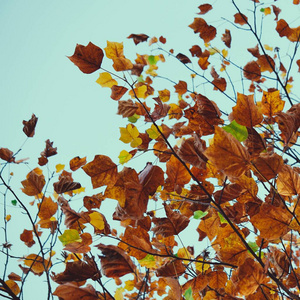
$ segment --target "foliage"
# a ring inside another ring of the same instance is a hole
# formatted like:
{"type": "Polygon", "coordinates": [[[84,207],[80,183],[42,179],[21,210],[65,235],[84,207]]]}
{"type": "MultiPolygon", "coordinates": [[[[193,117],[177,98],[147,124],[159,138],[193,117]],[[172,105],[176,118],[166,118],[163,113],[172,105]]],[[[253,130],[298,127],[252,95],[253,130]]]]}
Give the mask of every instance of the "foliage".
{"type": "MultiPolygon", "coordinates": [[[[77,45],[74,54],[68,58],[84,73],[89,74],[101,69],[97,84],[111,89],[111,98],[118,102],[117,114],[128,120],[128,124],[120,128],[120,139],[128,149],[120,151],[119,164],[107,155],[96,154],[92,161],[87,162],[86,158],[74,157],[69,164],[69,170],[63,165],[57,165],[58,180],[54,182],[54,174],[45,176],[49,158],[57,154],[57,150],[49,140],[38,161],[39,166],[31,170],[22,182],[22,192],[32,198],[31,208],[10,184],[11,172],[6,178],[3,171],[13,164],[25,164],[24,159],[17,160],[18,152],[14,153],[6,148],[0,148],[0,156],[3,161],[0,175],[4,209],[3,222],[4,234],[1,253],[4,261],[0,295],[9,299],[20,299],[28,276],[44,276],[48,286],[48,300],[57,296],[61,299],[249,299],[300,299],[300,269],[299,254],[300,212],[299,207],[300,179],[299,156],[297,140],[300,123],[300,98],[292,92],[299,78],[300,60],[296,60],[300,37],[300,27],[290,27],[289,21],[279,17],[286,7],[284,2],[266,6],[257,0],[248,0],[246,7],[239,6],[233,0],[228,2],[235,11],[234,15],[223,19],[226,28],[211,25],[210,14],[216,9],[210,4],[201,4],[199,14],[189,26],[201,38],[184,54],[165,50],[166,39],[153,37],[148,44],[153,48],[150,54],[138,54],[134,60],[125,56],[123,43],[109,41],[103,50],[90,42],[87,46],[77,45]],[[14,197],[10,205],[19,205],[30,221],[31,227],[24,230],[19,239],[24,243],[24,256],[16,256],[6,230],[13,222],[7,211],[7,194],[14,197]],[[83,207],[75,209],[72,199],[85,191],[80,183],[73,180],[73,173],[81,169],[89,177],[96,194],[83,196],[83,207]],[[183,66],[190,74],[190,78],[174,82],[171,77],[160,76],[158,68],[166,61],[183,66]],[[287,45],[285,53],[275,45],[264,44],[265,24],[273,24],[273,32],[268,31],[269,36],[282,38],[282,45],[287,45]],[[101,208],[103,201],[113,203],[118,201],[113,217],[122,227],[110,223],[101,208]],[[142,157],[147,152],[153,153],[152,162],[147,162],[142,170],[133,168],[134,160],[142,157]],[[247,35],[255,41],[252,48],[244,49],[239,40],[239,35],[247,35]],[[64,251],[59,266],[64,269],[57,273],[54,258],[59,256],[60,246],[64,251]],[[21,259],[20,270],[9,271],[11,260],[21,259]],[[111,289],[105,284],[106,278],[114,278],[117,288],[111,289]],[[102,69],[102,62],[111,59],[112,70],[102,69]],[[237,49],[245,61],[241,61],[232,54],[237,49]],[[155,88],[157,82],[163,82],[164,89],[155,88]],[[33,245],[37,250],[25,255],[33,245]],[[209,85],[204,93],[203,82],[209,85]]],[[[23,121],[26,137],[33,137],[38,118],[33,114],[29,121],[23,121]]],[[[146,34],[132,34],[128,37],[137,45],[150,39],[146,34]]],[[[299,5],[299,1],[294,0],[293,5],[299,5]]]]}

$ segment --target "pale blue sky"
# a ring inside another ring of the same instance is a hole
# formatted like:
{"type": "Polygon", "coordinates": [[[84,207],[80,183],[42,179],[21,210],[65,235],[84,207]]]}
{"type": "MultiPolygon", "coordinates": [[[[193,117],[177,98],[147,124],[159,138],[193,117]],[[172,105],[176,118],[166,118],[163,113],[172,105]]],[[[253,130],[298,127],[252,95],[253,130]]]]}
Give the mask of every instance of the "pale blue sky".
{"type": "MultiPolygon", "coordinates": [[[[106,41],[124,42],[125,55],[134,60],[136,52],[144,55],[150,51],[146,43],[135,46],[132,40],[125,39],[132,33],[144,33],[150,36],[163,36],[167,37],[166,51],[174,47],[175,53],[182,52],[189,55],[188,49],[195,44],[202,46],[202,42],[189,26],[197,15],[199,5],[208,2],[214,5],[219,15],[214,15],[212,24],[222,33],[228,28],[234,28],[225,21],[220,21],[220,17],[227,11],[234,11],[228,0],[204,1],[190,0],[186,1],[156,0],[151,1],[123,0],[108,1],[98,0],[70,1],[54,0],[50,1],[32,0],[0,0],[0,98],[1,108],[0,131],[0,146],[16,151],[26,139],[22,129],[22,120],[28,120],[33,112],[39,118],[34,139],[28,140],[18,158],[30,157],[29,168],[19,165],[13,171],[23,173],[19,178],[17,173],[12,182],[19,188],[29,169],[37,166],[37,158],[45,145],[45,140],[49,138],[58,149],[58,156],[49,159],[52,169],[56,163],[68,164],[69,160],[75,156],[88,156],[88,161],[92,160],[95,154],[105,154],[111,156],[114,161],[118,162],[117,156],[122,149],[130,150],[129,146],[119,141],[119,127],[127,124],[127,120],[117,115],[117,102],[110,99],[110,89],[100,87],[95,82],[99,75],[99,71],[89,75],[84,74],[65,56],[72,56],[76,43],[87,45],[90,41],[102,48],[106,47],[106,41]]],[[[250,48],[256,45],[255,39],[245,39],[244,31],[236,31],[237,35],[233,35],[232,49],[228,52],[233,61],[246,63],[253,58],[249,53],[241,55],[239,47],[248,42],[250,48]]],[[[179,79],[189,81],[189,73],[177,62],[172,60],[164,66],[160,65],[161,75],[169,74],[175,81],[179,79]]],[[[229,111],[232,103],[219,101],[218,94],[204,85],[199,87],[199,91],[208,95],[221,106],[229,111]]],[[[294,9],[280,15],[295,21],[291,27],[299,26],[299,8],[290,3],[286,5],[294,9]]],[[[269,45],[283,47],[278,37],[269,34],[274,28],[269,27],[263,35],[269,45]]],[[[237,91],[241,92],[240,72],[236,71],[231,77],[236,85],[237,91]]],[[[112,70],[110,61],[104,58],[103,67],[112,70]]],[[[151,126],[140,121],[137,126],[144,130],[151,126]]],[[[145,166],[146,161],[141,157],[138,172],[145,166]]],[[[277,4],[293,1],[279,0],[277,4]]],[[[166,83],[170,87],[169,83],[162,81],[161,90],[166,83]]],[[[85,182],[89,184],[90,180],[84,175],[85,182]]],[[[13,216],[17,209],[12,208],[11,212],[13,216]]],[[[84,171],[77,171],[76,176],[82,174],[84,171]]],[[[294,93],[299,93],[299,89],[295,88],[294,93]]],[[[228,86],[228,92],[232,94],[232,90],[228,86]]],[[[110,208],[115,208],[116,200],[110,208]]],[[[198,69],[197,62],[193,66],[198,69]]],[[[238,4],[246,1],[240,0],[238,4]]]]}

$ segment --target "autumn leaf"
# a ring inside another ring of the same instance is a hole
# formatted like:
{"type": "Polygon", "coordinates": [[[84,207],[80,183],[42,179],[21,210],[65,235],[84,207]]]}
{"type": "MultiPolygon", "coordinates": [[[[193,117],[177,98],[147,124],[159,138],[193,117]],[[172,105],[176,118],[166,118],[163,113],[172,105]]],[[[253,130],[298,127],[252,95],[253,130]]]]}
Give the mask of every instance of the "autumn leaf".
{"type": "Polygon", "coordinates": [[[295,42],[299,41],[300,30],[300,26],[296,28],[293,28],[289,27],[288,23],[283,19],[280,19],[277,23],[276,30],[280,36],[281,37],[286,36],[290,41],[295,42]]]}
{"type": "Polygon", "coordinates": [[[36,114],[32,114],[32,116],[30,120],[28,121],[23,120],[23,126],[24,124],[23,131],[27,137],[33,137],[35,133],[35,129],[38,119],[35,115],[36,114]]]}
{"type": "Polygon", "coordinates": [[[182,262],[183,261],[178,260],[174,260],[169,262],[168,262],[160,268],[156,270],[156,274],[157,276],[170,277],[178,277],[184,273],[186,268],[182,262]]]}
{"type": "Polygon", "coordinates": [[[44,271],[49,269],[51,266],[52,265],[50,261],[47,260],[42,258],[42,257],[35,254],[28,254],[24,259],[24,264],[29,267],[33,273],[40,276],[44,271]]]}
{"type": "Polygon", "coordinates": [[[100,243],[96,247],[101,250],[103,255],[99,256],[101,260],[102,272],[105,276],[110,277],[121,277],[129,273],[135,273],[136,268],[134,264],[130,258],[123,249],[120,249],[119,247],[111,245],[105,245],[100,243]]]}
{"type": "Polygon", "coordinates": [[[268,91],[263,91],[263,94],[261,104],[261,111],[262,113],[270,118],[276,115],[277,113],[282,111],[284,107],[285,103],[281,98],[279,90],[272,90],[268,91]]]}
{"type": "Polygon", "coordinates": [[[127,37],[128,39],[132,38],[135,44],[136,45],[142,42],[144,42],[148,40],[149,36],[145,34],[132,34],[127,37]]]}
{"type": "Polygon", "coordinates": [[[246,64],[243,70],[244,77],[252,81],[259,81],[261,77],[261,70],[259,64],[255,61],[251,61],[246,64]]]}
{"type": "Polygon", "coordinates": [[[41,156],[44,157],[48,158],[49,157],[53,156],[57,154],[57,150],[56,146],[54,149],[53,144],[54,143],[49,141],[51,140],[48,139],[45,141],[46,145],[44,151],[41,152],[41,156]]]}
{"type": "Polygon", "coordinates": [[[233,113],[233,117],[238,124],[251,128],[255,126],[256,125],[260,124],[263,119],[263,117],[257,106],[255,105],[254,100],[254,96],[252,95],[245,95],[238,93],[237,96],[237,104],[232,109],[233,113]]]}
{"type": "Polygon", "coordinates": [[[81,158],[78,156],[70,160],[69,164],[72,171],[76,171],[77,170],[86,164],[86,157],[81,158]]]}
{"type": "Polygon", "coordinates": [[[238,177],[247,171],[249,167],[249,161],[250,157],[248,152],[231,134],[226,132],[220,127],[215,127],[215,134],[213,139],[213,143],[204,151],[204,154],[219,170],[224,171],[225,174],[229,176],[238,177]]]}
{"type": "Polygon", "coordinates": [[[187,83],[183,81],[180,80],[174,87],[175,88],[175,92],[179,94],[180,95],[182,95],[186,93],[187,91],[187,83]]]}
{"type": "Polygon", "coordinates": [[[111,87],[119,84],[117,82],[116,80],[112,78],[111,74],[107,72],[102,72],[104,73],[100,73],[99,77],[96,81],[97,83],[103,87],[113,88],[111,87]]]}
{"type": "Polygon", "coordinates": [[[28,230],[24,229],[23,233],[20,236],[20,240],[24,242],[27,247],[32,247],[35,243],[35,241],[33,239],[33,234],[32,230],[28,230]]]}
{"type": "Polygon", "coordinates": [[[89,44],[85,46],[78,44],[76,46],[75,51],[73,55],[68,57],[83,73],[89,74],[94,72],[99,69],[100,69],[104,55],[103,50],[92,43],[90,41],[89,44]]]}
{"type": "Polygon", "coordinates": [[[26,177],[26,180],[24,180],[21,182],[23,186],[22,190],[23,192],[24,193],[29,196],[34,196],[39,195],[42,191],[45,184],[45,178],[41,169],[37,168],[35,168],[35,169],[28,173],[26,177]]]}
{"type": "Polygon", "coordinates": [[[93,188],[97,188],[105,185],[109,186],[113,186],[117,180],[117,165],[114,163],[112,161],[108,156],[102,155],[96,155],[94,159],[94,160],[82,167],[86,174],[90,176],[92,181],[93,188]]]}
{"type": "Polygon", "coordinates": [[[114,100],[120,100],[125,93],[126,93],[128,89],[125,87],[114,85],[111,88],[112,92],[111,94],[111,98],[114,100]]]}
{"type": "Polygon", "coordinates": [[[120,140],[125,143],[130,143],[130,146],[134,148],[135,148],[142,144],[142,140],[139,136],[139,132],[137,128],[134,125],[130,124],[129,124],[125,127],[127,128],[120,127],[120,131],[121,137],[120,135],[120,140]]]}
{"type": "Polygon", "coordinates": [[[291,166],[287,165],[283,165],[279,172],[278,171],[277,184],[277,189],[279,194],[283,196],[291,196],[300,194],[300,177],[299,173],[294,170],[291,166]]]}
{"type": "Polygon", "coordinates": [[[203,4],[198,7],[200,10],[201,11],[197,14],[201,15],[205,14],[213,8],[212,5],[208,4],[203,4]]]}
{"type": "Polygon", "coordinates": [[[99,300],[98,294],[92,285],[88,284],[87,286],[83,288],[73,283],[69,283],[62,284],[57,287],[53,294],[53,295],[57,296],[62,299],[67,300],[83,299],[88,300],[99,300]]]}
{"type": "Polygon", "coordinates": [[[194,22],[188,26],[194,30],[194,33],[199,33],[200,37],[201,38],[202,38],[205,43],[208,43],[215,38],[216,34],[216,28],[212,26],[207,24],[205,20],[202,18],[194,18],[194,22]]]}
{"type": "Polygon", "coordinates": [[[81,184],[79,182],[75,182],[68,177],[64,176],[61,176],[58,182],[53,183],[54,189],[57,194],[60,194],[75,190],[81,188],[81,184]]]}
{"type": "Polygon", "coordinates": [[[243,25],[247,24],[247,20],[248,20],[247,16],[243,15],[245,14],[240,13],[236,13],[234,16],[234,22],[238,24],[243,25]]]}
{"type": "Polygon", "coordinates": [[[185,55],[181,53],[178,53],[176,56],[176,57],[180,62],[184,64],[191,63],[191,60],[185,55]]]}
{"type": "Polygon", "coordinates": [[[222,36],[222,40],[226,46],[226,47],[230,48],[231,46],[231,35],[230,30],[226,29],[225,28],[225,32],[222,36]]]}
{"type": "Polygon", "coordinates": [[[51,197],[44,197],[41,203],[38,204],[39,211],[38,214],[39,218],[44,220],[49,219],[55,214],[58,208],[58,204],[51,199],[51,197]]]}
{"type": "Polygon", "coordinates": [[[15,162],[15,158],[13,156],[13,152],[7,148],[0,148],[0,158],[10,163],[11,162],[15,162]]]}

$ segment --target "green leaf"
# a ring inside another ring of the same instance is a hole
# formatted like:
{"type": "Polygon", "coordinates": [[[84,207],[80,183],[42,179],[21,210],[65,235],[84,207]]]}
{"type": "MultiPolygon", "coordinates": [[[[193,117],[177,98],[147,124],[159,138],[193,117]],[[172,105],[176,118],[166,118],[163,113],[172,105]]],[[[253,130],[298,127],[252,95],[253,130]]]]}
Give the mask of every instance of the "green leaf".
{"type": "Polygon", "coordinates": [[[12,200],[11,203],[14,207],[15,206],[17,205],[17,200],[12,200]]]}
{"type": "Polygon", "coordinates": [[[142,259],[138,260],[138,261],[142,267],[152,268],[156,268],[156,261],[154,256],[149,254],[148,254],[142,259]]]}
{"type": "Polygon", "coordinates": [[[136,123],[137,121],[140,117],[139,115],[135,114],[133,115],[129,117],[128,116],[128,121],[132,123],[136,123]]]}
{"type": "Polygon", "coordinates": [[[150,65],[155,65],[157,63],[158,59],[156,56],[151,55],[148,57],[148,61],[150,65]]]}
{"type": "Polygon", "coordinates": [[[257,244],[255,243],[257,242],[248,242],[248,244],[254,252],[257,252],[259,248],[257,244]]]}
{"type": "Polygon", "coordinates": [[[184,295],[184,299],[187,300],[194,300],[193,296],[192,295],[192,288],[190,287],[185,291],[184,295]]]}
{"type": "Polygon", "coordinates": [[[229,133],[233,135],[237,140],[241,142],[246,140],[248,136],[247,128],[244,126],[239,124],[234,120],[228,125],[223,127],[224,130],[229,133]]]}
{"type": "Polygon", "coordinates": [[[61,242],[62,242],[63,246],[64,246],[73,242],[80,242],[82,241],[79,234],[77,230],[73,229],[66,229],[62,235],[58,237],[61,242]]]}
{"type": "Polygon", "coordinates": [[[222,224],[227,223],[228,223],[226,219],[218,212],[219,217],[222,224]]]}
{"type": "Polygon", "coordinates": [[[141,83],[145,82],[142,75],[140,75],[137,79],[138,82],[143,82],[141,83]]]}
{"type": "Polygon", "coordinates": [[[260,11],[263,12],[266,10],[263,8],[261,8],[260,11]]]}
{"type": "Polygon", "coordinates": [[[198,210],[194,212],[194,219],[200,219],[207,215],[208,213],[208,211],[202,212],[204,211],[198,210]]]}

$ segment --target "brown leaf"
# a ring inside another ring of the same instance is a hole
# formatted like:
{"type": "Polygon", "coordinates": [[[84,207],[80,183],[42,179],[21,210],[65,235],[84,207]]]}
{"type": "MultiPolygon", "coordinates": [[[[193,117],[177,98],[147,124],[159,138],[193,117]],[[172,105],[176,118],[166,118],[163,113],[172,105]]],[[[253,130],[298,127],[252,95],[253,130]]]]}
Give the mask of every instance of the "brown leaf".
{"type": "Polygon", "coordinates": [[[64,250],[74,253],[86,253],[90,251],[91,249],[89,245],[92,243],[92,238],[91,234],[87,233],[82,233],[80,236],[80,242],[72,242],[67,244],[64,248],[64,250]]]}
{"type": "Polygon", "coordinates": [[[215,38],[216,34],[216,28],[212,26],[207,24],[205,20],[201,18],[194,18],[194,22],[188,26],[194,30],[194,33],[200,33],[200,38],[202,38],[205,43],[208,43],[215,38]]]}
{"type": "Polygon", "coordinates": [[[190,59],[185,55],[181,53],[180,53],[176,55],[176,57],[180,62],[184,64],[191,63],[190,59]]]}
{"type": "Polygon", "coordinates": [[[246,64],[243,70],[244,77],[252,81],[256,81],[260,80],[261,76],[261,71],[260,67],[257,62],[253,61],[251,61],[246,64]]]}
{"type": "Polygon", "coordinates": [[[61,194],[67,192],[81,188],[81,184],[79,182],[75,182],[71,181],[68,177],[64,177],[64,176],[60,178],[58,182],[53,183],[54,189],[57,194],[61,194]]]}
{"type": "Polygon", "coordinates": [[[223,171],[226,175],[235,177],[239,177],[248,170],[249,166],[249,162],[250,156],[246,149],[242,146],[240,142],[231,135],[219,127],[215,127],[215,134],[213,139],[213,143],[205,150],[204,155],[206,155],[211,162],[215,165],[218,170],[223,171]]]}
{"type": "Polygon", "coordinates": [[[41,152],[41,156],[48,158],[49,157],[57,154],[57,150],[56,146],[54,149],[53,144],[54,143],[49,141],[51,140],[48,139],[46,141],[46,146],[43,152],[41,152]]]}
{"type": "Polygon", "coordinates": [[[169,149],[165,142],[163,141],[158,141],[160,142],[156,142],[153,147],[154,151],[154,155],[156,155],[159,159],[160,162],[167,162],[170,158],[172,153],[169,149]]]}
{"type": "Polygon", "coordinates": [[[207,278],[208,276],[209,286],[213,289],[220,289],[227,285],[226,284],[228,279],[227,274],[223,271],[219,271],[219,270],[217,271],[213,271],[209,273],[208,274],[207,278]]]}
{"type": "Polygon", "coordinates": [[[105,198],[103,194],[101,193],[94,195],[90,197],[89,196],[85,196],[83,199],[84,207],[86,207],[88,210],[89,211],[93,209],[99,209],[102,202],[105,198]]]}
{"type": "Polygon", "coordinates": [[[285,208],[277,207],[271,204],[263,203],[260,208],[260,212],[251,217],[250,221],[260,232],[260,237],[261,237],[267,240],[276,240],[284,235],[290,230],[289,225],[293,216],[285,208]]]}
{"type": "Polygon", "coordinates": [[[164,277],[178,277],[184,273],[186,268],[186,266],[179,260],[174,260],[169,262],[168,262],[163,266],[156,270],[156,274],[159,278],[161,276],[164,277]]]}
{"type": "Polygon", "coordinates": [[[260,67],[261,72],[269,71],[271,74],[275,69],[275,63],[273,59],[268,55],[260,55],[258,58],[257,62],[260,67]]]}
{"type": "Polygon", "coordinates": [[[279,90],[268,90],[267,92],[263,90],[263,94],[261,104],[261,112],[268,117],[271,118],[277,114],[277,113],[282,111],[284,107],[285,103],[281,98],[279,90]]]}
{"type": "Polygon", "coordinates": [[[28,230],[24,229],[23,233],[20,236],[21,241],[23,241],[27,247],[32,247],[35,243],[35,241],[33,239],[33,234],[32,230],[28,230]]]}
{"type": "Polygon", "coordinates": [[[136,228],[130,227],[132,226],[127,226],[123,236],[118,246],[122,249],[124,249],[129,255],[134,257],[139,260],[144,258],[150,253],[154,253],[154,251],[150,242],[150,238],[148,233],[146,230],[139,226],[136,228]]]}
{"type": "Polygon", "coordinates": [[[298,72],[300,72],[300,60],[299,58],[296,62],[296,63],[298,66],[298,72]]]}
{"type": "Polygon", "coordinates": [[[130,70],[134,67],[133,66],[132,62],[128,59],[124,57],[116,57],[114,58],[113,59],[113,68],[117,71],[121,71],[130,70]]]}
{"type": "Polygon", "coordinates": [[[200,57],[202,53],[202,52],[201,48],[197,45],[193,45],[192,48],[189,49],[190,53],[191,51],[192,57],[200,57]]]}
{"type": "Polygon", "coordinates": [[[300,26],[296,28],[290,28],[288,24],[284,19],[280,19],[277,23],[276,30],[280,36],[281,37],[285,36],[286,37],[291,41],[294,42],[298,42],[299,40],[300,30],[300,26]]]}
{"type": "Polygon", "coordinates": [[[136,267],[126,252],[122,249],[116,246],[110,245],[105,245],[101,243],[95,246],[103,252],[103,256],[99,256],[101,260],[102,272],[106,277],[121,277],[129,273],[135,273],[136,267]]]}
{"type": "Polygon", "coordinates": [[[81,158],[78,156],[70,160],[69,166],[70,164],[70,169],[73,171],[75,171],[81,167],[86,164],[86,157],[81,158]]]}
{"type": "Polygon", "coordinates": [[[272,5],[273,11],[273,12],[275,15],[276,16],[275,21],[278,21],[278,15],[280,14],[281,10],[281,9],[274,5],[272,5]]]}
{"type": "Polygon", "coordinates": [[[129,100],[125,101],[119,101],[118,104],[118,110],[117,114],[122,115],[124,119],[125,118],[133,116],[136,112],[138,108],[138,105],[134,103],[130,98],[129,100]]]}
{"type": "Polygon", "coordinates": [[[64,283],[66,284],[59,285],[56,289],[53,294],[61,299],[66,300],[99,300],[98,294],[92,285],[88,284],[87,286],[83,288],[73,283],[64,283]]]}
{"type": "Polygon", "coordinates": [[[39,211],[38,214],[39,218],[44,220],[49,219],[55,214],[58,208],[58,204],[51,199],[51,197],[44,197],[42,200],[42,202],[38,204],[39,211]]]}
{"type": "Polygon", "coordinates": [[[77,225],[78,220],[82,217],[74,210],[72,209],[71,208],[67,200],[66,201],[63,197],[59,196],[58,198],[58,202],[64,215],[65,215],[65,219],[64,224],[65,224],[67,228],[72,228],[77,225]]]}
{"type": "Polygon", "coordinates": [[[57,274],[53,273],[51,276],[52,280],[59,284],[62,284],[68,282],[79,282],[84,281],[88,279],[96,280],[100,278],[101,276],[95,261],[87,256],[85,256],[83,261],[78,260],[78,261],[71,262],[67,262],[66,265],[64,272],[57,274]]]}
{"type": "Polygon", "coordinates": [[[126,87],[114,85],[111,88],[111,90],[112,92],[110,97],[114,100],[120,100],[122,97],[128,90],[126,87]]]}
{"type": "Polygon", "coordinates": [[[276,153],[262,152],[264,153],[260,153],[260,156],[254,160],[253,161],[252,163],[254,167],[253,168],[254,173],[260,180],[264,182],[273,178],[276,177],[276,176],[283,166],[283,160],[281,156],[276,153]]]}
{"type": "Polygon", "coordinates": [[[178,212],[173,211],[169,206],[164,203],[165,212],[167,217],[165,218],[153,218],[153,222],[156,226],[152,229],[155,233],[157,235],[162,235],[163,237],[174,236],[172,235],[177,235],[182,231],[188,226],[190,220],[185,216],[181,214],[178,212]]]}
{"type": "Polygon", "coordinates": [[[222,40],[229,49],[231,46],[231,35],[230,30],[226,29],[225,28],[225,32],[222,36],[222,40]]]}
{"type": "Polygon", "coordinates": [[[227,84],[225,78],[216,78],[211,82],[214,86],[214,90],[221,90],[219,91],[224,92],[226,89],[227,84]]]}
{"type": "Polygon", "coordinates": [[[35,129],[38,119],[35,115],[36,114],[32,114],[32,116],[30,120],[28,121],[23,120],[23,126],[24,124],[23,131],[27,136],[28,137],[33,137],[35,132],[35,129]]]}
{"type": "Polygon", "coordinates": [[[287,165],[283,165],[278,174],[277,180],[277,189],[279,194],[283,196],[291,196],[300,194],[300,177],[299,173],[294,170],[291,166],[287,165]]]}
{"type": "Polygon", "coordinates": [[[168,177],[165,184],[165,189],[170,192],[174,191],[174,190],[179,188],[179,189],[183,188],[185,184],[186,184],[190,181],[191,177],[191,176],[181,162],[173,155],[172,155],[170,159],[166,164],[166,173],[168,177]]]}
{"type": "Polygon", "coordinates": [[[244,142],[244,144],[248,151],[252,157],[257,157],[262,151],[266,150],[266,144],[264,140],[258,132],[253,128],[247,128],[248,133],[248,137],[247,138],[244,142]]]}
{"type": "Polygon", "coordinates": [[[201,15],[205,14],[212,9],[212,5],[210,4],[203,4],[198,7],[200,10],[201,11],[197,14],[201,15]]]}
{"type": "Polygon", "coordinates": [[[0,148],[0,158],[10,163],[11,162],[15,162],[15,158],[13,156],[13,152],[7,148],[0,148]]]}
{"type": "Polygon", "coordinates": [[[259,51],[258,44],[253,48],[249,48],[247,49],[254,57],[258,58],[260,55],[259,51]]]}
{"type": "Polygon", "coordinates": [[[92,43],[90,41],[87,46],[85,46],[78,44],[76,46],[75,51],[73,55],[68,57],[83,73],[89,74],[94,72],[99,69],[100,69],[101,65],[104,55],[103,50],[92,43]]]}
{"type": "Polygon", "coordinates": [[[145,34],[131,34],[127,37],[128,39],[132,38],[135,44],[136,45],[142,42],[144,42],[148,40],[149,36],[145,34]]]}
{"type": "Polygon", "coordinates": [[[112,161],[108,156],[102,155],[96,155],[94,159],[94,160],[87,164],[82,168],[85,172],[85,173],[91,177],[93,188],[97,188],[106,185],[110,187],[114,185],[117,180],[117,176],[118,174],[117,169],[117,165],[114,163],[112,161]]]}
{"type": "Polygon", "coordinates": [[[201,169],[205,168],[207,160],[207,159],[203,153],[206,147],[205,146],[205,142],[195,135],[195,137],[191,137],[183,141],[178,151],[178,154],[183,161],[201,169]]]}
{"type": "Polygon", "coordinates": [[[179,83],[174,86],[175,90],[175,92],[179,94],[180,95],[182,95],[186,93],[187,91],[187,83],[185,81],[181,81],[180,79],[179,83]]]}
{"type": "Polygon", "coordinates": [[[236,183],[232,183],[225,186],[224,188],[213,193],[216,203],[221,204],[232,200],[237,198],[242,194],[243,190],[243,189],[240,185],[236,183]]]}
{"type": "Polygon", "coordinates": [[[47,164],[48,163],[48,159],[46,157],[42,156],[38,158],[38,164],[41,166],[43,166],[47,164]]]}
{"type": "Polygon", "coordinates": [[[247,16],[244,16],[246,15],[240,13],[236,13],[234,16],[234,20],[235,18],[234,22],[241,25],[247,24],[247,20],[248,20],[247,16]]]}
{"type": "Polygon", "coordinates": [[[37,168],[35,168],[35,169],[28,173],[26,177],[26,180],[24,180],[21,182],[24,188],[22,188],[23,193],[24,193],[29,196],[35,196],[40,194],[45,184],[45,178],[41,169],[37,168]]]}
{"type": "Polygon", "coordinates": [[[260,124],[263,119],[262,113],[261,113],[256,105],[255,106],[254,99],[254,95],[245,95],[238,93],[237,96],[237,101],[236,105],[232,108],[234,120],[241,125],[251,128],[255,126],[256,125],[260,124]]]}
{"type": "Polygon", "coordinates": [[[160,35],[159,40],[162,44],[165,44],[166,42],[166,37],[165,39],[162,35],[161,37],[160,35]]]}

